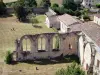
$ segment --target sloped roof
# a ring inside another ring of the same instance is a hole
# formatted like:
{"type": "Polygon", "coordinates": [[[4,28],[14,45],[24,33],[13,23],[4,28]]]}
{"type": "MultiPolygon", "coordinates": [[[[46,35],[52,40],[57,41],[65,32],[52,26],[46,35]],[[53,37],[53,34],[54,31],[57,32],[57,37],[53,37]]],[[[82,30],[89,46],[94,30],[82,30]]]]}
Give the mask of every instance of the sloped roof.
{"type": "Polygon", "coordinates": [[[50,25],[58,29],[60,28],[60,23],[58,19],[58,16],[52,16],[48,17],[48,18],[50,22],[50,25]]]}
{"type": "Polygon", "coordinates": [[[75,18],[70,15],[66,14],[62,15],[57,18],[66,25],[69,25],[67,26],[74,24],[78,23],[78,22],[75,18]]]}
{"type": "Polygon", "coordinates": [[[48,12],[46,12],[46,16],[48,16],[48,17],[56,15],[56,14],[53,10],[49,8],[48,12]]]}
{"type": "Polygon", "coordinates": [[[81,30],[87,35],[100,47],[100,26],[93,22],[85,22],[87,23],[83,23],[81,26],[81,30]]]}
{"type": "Polygon", "coordinates": [[[100,47],[100,26],[95,23],[91,21],[92,22],[87,22],[83,23],[70,26],[71,30],[74,31],[82,31],[83,32],[88,36],[100,47]]]}

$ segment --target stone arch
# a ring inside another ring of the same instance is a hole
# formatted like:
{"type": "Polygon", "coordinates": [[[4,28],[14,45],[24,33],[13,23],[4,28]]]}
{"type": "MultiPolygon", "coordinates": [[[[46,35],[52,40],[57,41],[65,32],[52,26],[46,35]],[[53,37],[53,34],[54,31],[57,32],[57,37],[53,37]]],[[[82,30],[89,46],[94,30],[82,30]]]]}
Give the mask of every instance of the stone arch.
{"type": "Polygon", "coordinates": [[[26,35],[22,37],[20,41],[21,45],[22,52],[23,51],[31,51],[32,49],[31,50],[32,46],[32,41],[30,36],[28,35],[26,35]]]}
{"type": "Polygon", "coordinates": [[[79,50],[78,54],[80,58],[80,61],[81,65],[82,65],[84,61],[83,57],[84,59],[84,41],[83,36],[80,36],[79,38],[78,49],[79,49],[78,52],[79,50]]]}
{"type": "Polygon", "coordinates": [[[44,35],[40,35],[39,37],[38,35],[38,51],[46,51],[46,37],[44,35]]]}
{"type": "Polygon", "coordinates": [[[91,44],[89,43],[87,43],[85,47],[84,56],[84,64],[83,64],[85,69],[88,70],[89,67],[91,63],[91,52],[92,54],[91,50],[92,52],[91,44]],[[88,64],[88,68],[87,66],[88,64]]]}
{"type": "Polygon", "coordinates": [[[60,38],[58,34],[55,34],[52,38],[52,44],[53,50],[59,50],[60,42],[60,38]]]}

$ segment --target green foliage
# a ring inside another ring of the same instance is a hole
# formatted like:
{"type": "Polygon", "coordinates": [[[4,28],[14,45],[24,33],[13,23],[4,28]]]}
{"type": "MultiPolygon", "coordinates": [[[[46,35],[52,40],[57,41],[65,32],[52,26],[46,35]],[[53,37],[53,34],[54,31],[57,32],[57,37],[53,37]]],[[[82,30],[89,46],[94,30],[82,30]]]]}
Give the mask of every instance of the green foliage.
{"type": "Polygon", "coordinates": [[[46,7],[47,8],[51,6],[51,4],[50,0],[42,0],[40,4],[40,6],[46,7]]]}
{"type": "Polygon", "coordinates": [[[31,15],[30,13],[27,17],[28,20],[30,20],[28,21],[32,23],[32,25],[35,23],[39,23],[38,19],[36,18],[36,14],[35,16],[33,13],[31,15]]]}
{"type": "Polygon", "coordinates": [[[77,10],[77,6],[75,2],[73,1],[75,0],[63,0],[63,5],[66,9],[70,9],[74,11],[77,10]]]}
{"type": "Polygon", "coordinates": [[[80,15],[81,17],[81,12],[78,10],[75,11],[75,16],[79,17],[80,15]]]}
{"type": "Polygon", "coordinates": [[[6,5],[2,2],[0,2],[0,15],[2,15],[6,14],[6,5]]]}
{"type": "Polygon", "coordinates": [[[89,9],[83,8],[85,9],[81,10],[82,15],[88,15],[89,9]]]}
{"type": "Polygon", "coordinates": [[[74,11],[70,9],[65,9],[65,13],[69,14],[73,16],[75,15],[74,11]]]}
{"type": "Polygon", "coordinates": [[[55,3],[51,6],[54,7],[58,7],[60,6],[56,3],[55,3]]]}
{"type": "Polygon", "coordinates": [[[100,3],[95,5],[97,6],[95,7],[100,8],[100,3]]]}
{"type": "Polygon", "coordinates": [[[55,75],[85,75],[85,72],[81,69],[79,65],[75,63],[72,63],[70,67],[69,65],[66,69],[63,69],[63,68],[57,71],[55,75]]]}
{"type": "Polygon", "coordinates": [[[14,6],[15,15],[16,15],[19,21],[24,21],[26,18],[26,12],[23,6],[22,6],[18,3],[17,2],[14,6]]]}
{"type": "Polygon", "coordinates": [[[77,8],[78,5],[73,1],[75,0],[63,0],[63,6],[59,7],[59,5],[57,4],[53,4],[52,8],[57,14],[61,15],[65,13],[69,14],[73,16],[76,15],[76,16],[80,16],[81,14],[82,13],[78,11],[77,8]]]}
{"type": "Polygon", "coordinates": [[[83,15],[83,19],[86,21],[90,21],[90,16],[88,15],[83,15]]]}
{"type": "Polygon", "coordinates": [[[37,4],[36,0],[25,0],[24,4],[26,8],[27,7],[36,7],[37,5],[37,4]]]}
{"type": "Polygon", "coordinates": [[[36,7],[37,5],[37,4],[36,0],[18,0],[18,3],[22,6],[27,8],[28,7],[36,7]]]}
{"type": "Polygon", "coordinates": [[[10,51],[7,51],[5,59],[6,64],[11,64],[12,62],[12,55],[10,51]]]}

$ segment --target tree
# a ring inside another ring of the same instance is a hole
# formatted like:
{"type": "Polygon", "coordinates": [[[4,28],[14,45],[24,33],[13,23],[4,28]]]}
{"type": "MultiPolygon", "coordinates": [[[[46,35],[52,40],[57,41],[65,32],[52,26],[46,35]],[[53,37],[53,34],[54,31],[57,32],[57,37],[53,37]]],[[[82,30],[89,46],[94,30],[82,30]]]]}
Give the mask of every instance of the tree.
{"type": "Polygon", "coordinates": [[[55,75],[85,75],[85,72],[81,69],[79,65],[75,63],[72,63],[70,67],[69,65],[66,69],[63,69],[63,68],[57,71],[55,75]]]}
{"type": "Polygon", "coordinates": [[[75,15],[74,11],[70,9],[64,9],[65,13],[69,14],[73,16],[75,15]]]}
{"type": "Polygon", "coordinates": [[[37,5],[37,4],[36,0],[18,0],[18,3],[22,6],[27,8],[30,7],[36,7],[37,5]]]}
{"type": "Polygon", "coordinates": [[[55,3],[51,6],[54,7],[58,7],[60,6],[56,3],[55,3]]]}
{"type": "Polygon", "coordinates": [[[18,3],[16,3],[14,7],[15,14],[17,17],[19,21],[25,21],[26,17],[26,12],[23,6],[18,3]]]}
{"type": "Polygon", "coordinates": [[[63,0],[63,5],[66,9],[70,9],[74,11],[77,10],[77,6],[75,2],[73,1],[75,0],[63,0]]]}
{"type": "Polygon", "coordinates": [[[10,51],[7,51],[5,59],[6,64],[11,64],[12,62],[12,55],[10,51]]]}
{"type": "Polygon", "coordinates": [[[35,23],[39,23],[38,19],[36,18],[36,14],[35,16],[33,13],[31,15],[30,13],[27,17],[28,20],[30,20],[28,21],[32,23],[32,25],[35,23]]]}
{"type": "Polygon", "coordinates": [[[81,12],[78,10],[75,11],[75,16],[79,17],[80,15],[81,17],[81,12]]]}
{"type": "Polygon", "coordinates": [[[0,15],[2,15],[6,14],[6,6],[1,0],[0,5],[0,15]]]}
{"type": "Polygon", "coordinates": [[[97,6],[95,7],[100,8],[100,3],[95,5],[97,6]]]}
{"type": "Polygon", "coordinates": [[[85,21],[90,21],[91,20],[89,15],[83,15],[84,22],[85,21]]]}
{"type": "Polygon", "coordinates": [[[40,6],[46,7],[47,8],[51,6],[51,4],[50,0],[42,0],[40,6]]]}
{"type": "Polygon", "coordinates": [[[24,4],[26,8],[27,7],[37,7],[37,3],[36,0],[25,0],[24,4]]]}

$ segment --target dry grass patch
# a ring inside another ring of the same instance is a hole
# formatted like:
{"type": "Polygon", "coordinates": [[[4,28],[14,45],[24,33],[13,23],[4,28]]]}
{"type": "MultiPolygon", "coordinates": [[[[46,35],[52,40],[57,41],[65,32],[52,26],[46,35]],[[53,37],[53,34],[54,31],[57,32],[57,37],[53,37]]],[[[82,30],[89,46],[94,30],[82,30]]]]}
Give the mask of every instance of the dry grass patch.
{"type": "Polygon", "coordinates": [[[10,50],[13,51],[15,50],[15,40],[18,38],[22,37],[23,35],[32,34],[48,33],[56,32],[51,28],[47,28],[47,26],[45,24],[45,16],[43,15],[38,15],[40,16],[37,16],[38,21],[39,19],[39,23],[38,24],[34,24],[39,26],[42,28],[37,28],[33,27],[31,23],[22,23],[17,20],[15,16],[4,18],[0,18],[0,61],[3,61],[4,59],[4,58],[6,51],[10,50]],[[15,28],[14,29],[14,30],[11,29],[15,28]]]}
{"type": "Polygon", "coordinates": [[[66,63],[68,64],[64,63],[52,64],[43,65],[33,64],[22,63],[18,63],[20,64],[12,65],[5,65],[6,67],[4,71],[9,75],[55,75],[55,73],[58,69],[65,68],[71,63],[66,63]],[[36,66],[38,69],[39,70],[36,70],[36,66]]]}

